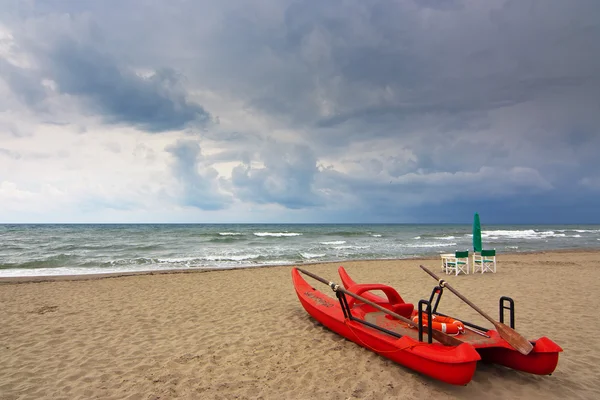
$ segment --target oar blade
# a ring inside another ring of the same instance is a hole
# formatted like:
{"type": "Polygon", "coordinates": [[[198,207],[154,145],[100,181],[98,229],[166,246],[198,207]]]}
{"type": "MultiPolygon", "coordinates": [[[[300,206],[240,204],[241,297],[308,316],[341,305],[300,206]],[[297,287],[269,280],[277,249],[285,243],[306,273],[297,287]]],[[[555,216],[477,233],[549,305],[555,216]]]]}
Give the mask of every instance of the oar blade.
{"type": "Polygon", "coordinates": [[[513,329],[506,325],[497,321],[494,325],[496,329],[502,338],[523,355],[528,355],[533,349],[533,345],[525,338],[513,329]]]}

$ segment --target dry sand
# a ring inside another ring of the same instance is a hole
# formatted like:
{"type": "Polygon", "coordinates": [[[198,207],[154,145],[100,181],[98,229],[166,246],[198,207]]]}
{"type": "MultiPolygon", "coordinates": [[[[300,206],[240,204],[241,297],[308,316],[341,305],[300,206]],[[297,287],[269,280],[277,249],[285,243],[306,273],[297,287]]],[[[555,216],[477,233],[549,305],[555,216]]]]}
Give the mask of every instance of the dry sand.
{"type": "MultiPolygon", "coordinates": [[[[497,316],[498,297],[507,294],[516,301],[516,329],[531,339],[546,335],[565,348],[553,376],[535,376],[492,365],[480,364],[472,382],[466,386],[452,386],[427,378],[377,355],[329,331],[311,319],[299,303],[292,286],[289,266],[194,273],[150,274],[97,279],[55,280],[43,282],[0,280],[0,399],[165,399],[176,398],[203,399],[387,399],[391,398],[416,399],[600,399],[600,320],[599,315],[600,251],[582,252],[553,252],[499,256],[498,273],[447,277],[448,282],[493,316],[497,316]]],[[[344,262],[344,266],[357,282],[386,283],[397,288],[407,302],[427,298],[436,282],[417,267],[421,262],[439,272],[439,259],[417,260],[344,262]]],[[[449,292],[445,292],[439,311],[462,316],[485,327],[491,325],[449,292]]],[[[337,264],[309,264],[306,268],[328,279],[337,280],[337,264]]],[[[328,287],[315,282],[316,287],[328,292],[328,287]]]]}

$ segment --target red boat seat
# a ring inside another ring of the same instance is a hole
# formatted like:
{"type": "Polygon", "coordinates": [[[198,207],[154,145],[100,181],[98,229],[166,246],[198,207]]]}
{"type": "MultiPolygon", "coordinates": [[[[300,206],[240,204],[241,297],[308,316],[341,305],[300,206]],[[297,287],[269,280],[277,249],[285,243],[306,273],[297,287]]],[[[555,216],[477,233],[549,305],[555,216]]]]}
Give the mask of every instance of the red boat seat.
{"type": "MultiPolygon", "coordinates": [[[[395,289],[385,285],[369,284],[356,284],[341,265],[338,270],[338,271],[344,286],[348,290],[360,295],[363,293],[365,298],[389,309],[406,318],[410,318],[414,310],[414,305],[410,303],[406,303],[395,289]],[[387,300],[377,295],[369,293],[365,293],[371,290],[381,290],[387,295],[387,300]],[[360,290],[359,294],[356,290],[360,290]]],[[[349,305],[353,304],[358,301],[351,297],[349,305]]]]}
{"type": "MultiPolygon", "coordinates": [[[[365,292],[375,290],[380,290],[386,295],[390,309],[394,312],[406,318],[410,318],[414,309],[414,305],[409,303],[405,303],[401,297],[395,289],[389,286],[381,284],[355,284],[347,288],[347,290],[356,294],[360,295],[365,292]]],[[[348,299],[349,308],[357,301],[353,296],[348,299]]]]}
{"type": "Polygon", "coordinates": [[[411,303],[403,303],[401,304],[396,304],[391,307],[391,310],[396,313],[406,318],[411,318],[412,314],[414,310],[414,305],[411,303]]]}

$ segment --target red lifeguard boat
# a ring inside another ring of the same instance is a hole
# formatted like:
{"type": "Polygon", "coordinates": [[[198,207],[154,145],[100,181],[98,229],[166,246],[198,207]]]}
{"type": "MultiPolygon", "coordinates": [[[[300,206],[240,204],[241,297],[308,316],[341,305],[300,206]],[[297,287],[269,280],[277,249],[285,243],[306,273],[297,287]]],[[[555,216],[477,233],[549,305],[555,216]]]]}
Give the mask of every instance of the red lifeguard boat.
{"type": "Polygon", "coordinates": [[[335,290],[338,286],[301,269],[292,268],[292,280],[300,302],[308,313],[326,327],[352,341],[404,366],[436,379],[455,385],[466,385],[472,378],[479,360],[498,364],[529,373],[544,375],[551,374],[556,368],[561,347],[546,337],[531,341],[533,348],[527,355],[520,353],[501,337],[497,330],[485,328],[436,312],[443,289],[439,286],[435,288],[429,301],[421,300],[419,304],[421,319],[416,323],[411,323],[413,317],[416,322],[419,315],[413,304],[406,303],[397,291],[390,286],[379,284],[356,284],[341,266],[339,272],[346,293],[358,296],[348,296],[338,289],[335,299],[316,289],[301,276],[302,272],[329,285],[335,290]],[[432,331],[428,326],[437,327],[434,323],[429,324],[425,321],[435,322],[436,315],[451,320],[460,320],[466,328],[463,333],[452,337],[452,341],[443,340],[444,344],[431,338],[445,339],[446,335],[438,331],[432,331]],[[386,299],[369,292],[376,290],[383,291],[386,299]],[[361,296],[366,302],[361,301],[356,298],[361,296]]]}

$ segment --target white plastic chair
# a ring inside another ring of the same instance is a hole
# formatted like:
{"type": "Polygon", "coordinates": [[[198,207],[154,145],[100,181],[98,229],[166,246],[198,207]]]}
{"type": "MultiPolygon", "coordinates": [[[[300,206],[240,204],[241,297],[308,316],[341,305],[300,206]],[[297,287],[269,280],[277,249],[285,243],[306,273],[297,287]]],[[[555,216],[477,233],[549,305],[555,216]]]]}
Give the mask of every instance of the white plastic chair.
{"type": "Polygon", "coordinates": [[[496,271],[496,253],[495,249],[493,250],[483,250],[479,253],[473,254],[473,273],[479,272],[483,273],[488,271],[495,273],[496,271]]]}
{"type": "Polygon", "coordinates": [[[469,273],[469,251],[456,251],[453,257],[448,257],[444,259],[445,265],[445,270],[446,274],[453,274],[457,275],[462,272],[462,273],[467,274],[469,273]]]}

